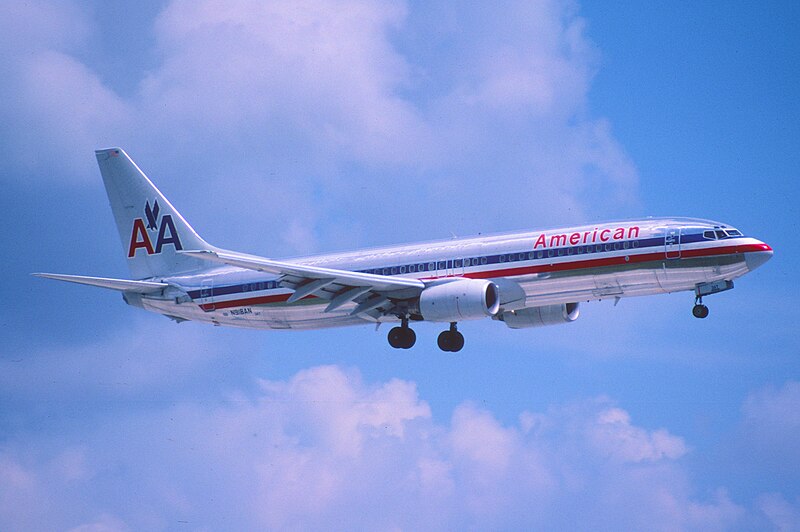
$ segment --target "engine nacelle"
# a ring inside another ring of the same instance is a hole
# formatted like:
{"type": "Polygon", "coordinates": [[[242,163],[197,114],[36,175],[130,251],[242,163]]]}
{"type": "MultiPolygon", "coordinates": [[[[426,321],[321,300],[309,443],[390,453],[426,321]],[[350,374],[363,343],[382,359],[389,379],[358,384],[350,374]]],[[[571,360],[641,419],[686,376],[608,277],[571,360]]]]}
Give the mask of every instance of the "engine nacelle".
{"type": "Polygon", "coordinates": [[[424,289],[420,295],[419,301],[420,313],[425,320],[437,322],[454,322],[464,320],[477,319],[496,315],[499,310],[500,304],[499,290],[496,284],[488,280],[468,279],[462,279],[431,286],[424,289]]]}
{"type": "Polygon", "coordinates": [[[568,304],[551,305],[539,307],[531,307],[503,313],[499,316],[500,320],[504,321],[507,326],[514,329],[537,327],[567,323],[574,321],[579,317],[579,307],[578,303],[566,303],[568,304]]]}

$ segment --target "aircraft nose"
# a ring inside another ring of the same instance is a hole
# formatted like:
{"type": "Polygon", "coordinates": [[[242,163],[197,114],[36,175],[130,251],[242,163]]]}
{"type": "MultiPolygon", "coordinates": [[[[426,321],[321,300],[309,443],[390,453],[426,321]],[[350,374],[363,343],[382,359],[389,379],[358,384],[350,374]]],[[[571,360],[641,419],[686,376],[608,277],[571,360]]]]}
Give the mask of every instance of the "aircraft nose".
{"type": "Polygon", "coordinates": [[[748,270],[752,271],[767,262],[773,255],[773,249],[768,245],[763,243],[759,246],[761,250],[749,252],[745,254],[745,259],[748,270]]]}

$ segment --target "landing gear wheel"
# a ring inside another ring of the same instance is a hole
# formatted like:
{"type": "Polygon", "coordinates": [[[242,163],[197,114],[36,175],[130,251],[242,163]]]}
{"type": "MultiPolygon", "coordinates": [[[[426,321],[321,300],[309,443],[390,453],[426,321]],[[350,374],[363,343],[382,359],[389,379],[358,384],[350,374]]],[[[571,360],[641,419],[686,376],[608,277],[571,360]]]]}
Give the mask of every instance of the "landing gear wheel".
{"type": "Polygon", "coordinates": [[[398,326],[390,329],[388,336],[388,341],[391,347],[399,349],[409,349],[416,343],[416,335],[413,330],[407,327],[398,326]]]}
{"type": "Polygon", "coordinates": [[[459,332],[455,331],[450,334],[452,335],[451,340],[451,347],[450,352],[457,352],[461,350],[464,346],[465,341],[463,335],[459,332]]]}
{"type": "Polygon", "coordinates": [[[694,317],[702,319],[707,317],[709,313],[709,308],[701,303],[697,303],[699,304],[695,304],[692,310],[692,313],[694,317]]]}
{"type": "Polygon", "coordinates": [[[437,343],[441,350],[447,352],[458,352],[464,347],[464,338],[461,333],[457,331],[455,323],[451,323],[450,330],[444,331],[438,336],[437,343]]]}
{"type": "Polygon", "coordinates": [[[442,351],[449,352],[450,350],[450,335],[449,331],[444,331],[438,335],[437,342],[438,346],[442,351]]]}
{"type": "Polygon", "coordinates": [[[404,336],[404,332],[402,327],[394,327],[389,331],[388,336],[388,341],[391,347],[396,348],[402,348],[404,336]]]}

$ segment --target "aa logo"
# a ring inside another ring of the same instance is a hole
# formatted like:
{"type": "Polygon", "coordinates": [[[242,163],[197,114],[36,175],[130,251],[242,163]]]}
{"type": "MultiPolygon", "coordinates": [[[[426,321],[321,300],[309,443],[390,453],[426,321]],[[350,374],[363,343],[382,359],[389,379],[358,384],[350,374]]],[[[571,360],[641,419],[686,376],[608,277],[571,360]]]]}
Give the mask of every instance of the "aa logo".
{"type": "Polygon", "coordinates": [[[145,220],[141,218],[134,218],[129,248],[128,258],[133,258],[139,248],[144,249],[147,255],[160,254],[165,244],[172,244],[176,250],[182,250],[182,246],[171,215],[167,214],[163,215],[159,221],[160,208],[156,199],[151,207],[148,200],[144,210],[147,223],[145,227],[145,220]],[[154,248],[149,232],[157,232],[154,248]]]}

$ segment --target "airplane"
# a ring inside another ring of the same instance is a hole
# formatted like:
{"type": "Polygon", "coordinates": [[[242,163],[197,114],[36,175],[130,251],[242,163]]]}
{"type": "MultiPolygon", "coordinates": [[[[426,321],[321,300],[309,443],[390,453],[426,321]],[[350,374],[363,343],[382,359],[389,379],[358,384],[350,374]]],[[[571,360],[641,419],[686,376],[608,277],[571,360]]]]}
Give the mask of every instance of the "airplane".
{"type": "Polygon", "coordinates": [[[759,267],[773,256],[772,247],[724,223],[692,218],[650,218],[391,246],[281,260],[224,250],[206,243],[120,147],[97,150],[95,153],[133,280],[45,273],[36,276],[121,291],[124,302],[180,322],[191,320],[221,325],[265,329],[311,329],[386,322],[394,323],[387,340],[393,348],[410,349],[417,340],[410,323],[424,321],[450,324],[437,338],[440,350],[458,353],[465,344],[457,325],[461,321],[491,318],[514,330],[573,322],[579,317],[579,302],[685,291],[694,291],[693,316],[707,318],[709,311],[702,298],[734,288],[733,280],[759,267]]]}

